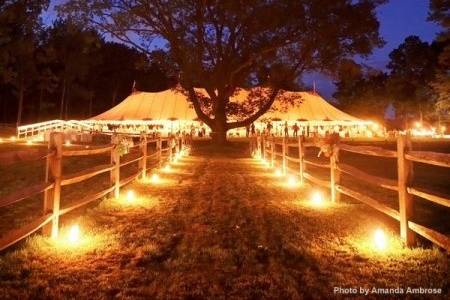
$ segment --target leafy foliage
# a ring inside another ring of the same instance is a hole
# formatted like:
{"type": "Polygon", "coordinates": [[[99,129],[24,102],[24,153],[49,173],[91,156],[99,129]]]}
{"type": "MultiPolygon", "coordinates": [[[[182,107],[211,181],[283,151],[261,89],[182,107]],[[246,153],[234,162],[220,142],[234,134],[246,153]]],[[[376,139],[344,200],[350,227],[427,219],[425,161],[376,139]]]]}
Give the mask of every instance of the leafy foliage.
{"type": "Polygon", "coordinates": [[[444,116],[448,116],[450,112],[450,3],[446,0],[430,0],[430,12],[429,19],[441,25],[444,29],[438,37],[438,41],[442,47],[438,59],[438,65],[435,80],[430,84],[437,97],[436,110],[439,117],[444,116]]]}
{"type": "Polygon", "coordinates": [[[199,118],[212,128],[223,140],[226,130],[251,123],[269,109],[281,88],[289,86],[306,70],[317,70],[333,73],[338,62],[344,58],[357,54],[368,55],[373,47],[383,45],[378,33],[378,22],[375,15],[375,8],[384,1],[380,0],[366,1],[352,1],[348,0],[326,1],[309,0],[297,1],[169,1],[165,0],[139,1],[71,0],[60,7],[60,11],[82,23],[93,25],[102,32],[111,34],[116,38],[148,53],[154,39],[164,40],[172,60],[179,71],[180,82],[187,90],[199,118]],[[247,85],[268,87],[272,90],[264,103],[258,103],[250,114],[246,113],[244,119],[228,122],[229,114],[244,108],[247,103],[228,105],[236,89],[247,85]],[[207,92],[207,97],[198,98],[193,87],[203,87],[207,92]],[[206,113],[205,108],[211,109],[206,113]]]}

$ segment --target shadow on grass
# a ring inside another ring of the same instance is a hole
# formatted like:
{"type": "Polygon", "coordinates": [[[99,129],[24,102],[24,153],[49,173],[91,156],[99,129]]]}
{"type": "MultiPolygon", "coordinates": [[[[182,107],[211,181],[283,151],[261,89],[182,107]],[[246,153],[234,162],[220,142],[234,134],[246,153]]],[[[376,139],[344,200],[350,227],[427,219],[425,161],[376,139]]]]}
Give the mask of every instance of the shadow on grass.
{"type": "Polygon", "coordinates": [[[194,141],[192,149],[193,149],[192,154],[196,156],[220,157],[229,158],[246,158],[250,157],[249,150],[249,145],[248,141],[228,141],[226,144],[220,145],[214,143],[210,140],[201,140],[197,141],[194,141]]]}

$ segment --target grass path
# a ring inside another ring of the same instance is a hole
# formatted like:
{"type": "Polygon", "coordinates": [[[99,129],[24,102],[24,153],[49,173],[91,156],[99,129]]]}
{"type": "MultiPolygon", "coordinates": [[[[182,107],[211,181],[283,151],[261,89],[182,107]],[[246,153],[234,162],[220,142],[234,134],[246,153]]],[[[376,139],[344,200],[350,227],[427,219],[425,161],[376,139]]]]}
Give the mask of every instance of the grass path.
{"type": "Polygon", "coordinates": [[[181,299],[269,298],[274,299],[324,298],[333,296],[333,287],[431,287],[443,289],[443,293],[448,293],[449,277],[449,256],[436,249],[403,249],[394,232],[390,240],[391,247],[384,253],[373,252],[371,245],[370,236],[376,227],[382,227],[389,232],[395,229],[387,225],[382,217],[361,204],[339,204],[322,208],[312,207],[307,200],[311,191],[309,187],[290,189],[255,161],[228,153],[212,154],[209,149],[200,147],[192,156],[185,158],[174,168],[174,172],[163,176],[163,181],[155,186],[137,182],[126,188],[135,190],[140,197],[132,204],[105,198],[100,204],[85,211],[82,217],[66,220],[66,226],[77,221],[85,234],[79,246],[68,247],[63,243],[36,236],[14,250],[0,256],[0,295],[4,298],[37,299],[41,298],[130,299],[174,298],[181,299]]]}

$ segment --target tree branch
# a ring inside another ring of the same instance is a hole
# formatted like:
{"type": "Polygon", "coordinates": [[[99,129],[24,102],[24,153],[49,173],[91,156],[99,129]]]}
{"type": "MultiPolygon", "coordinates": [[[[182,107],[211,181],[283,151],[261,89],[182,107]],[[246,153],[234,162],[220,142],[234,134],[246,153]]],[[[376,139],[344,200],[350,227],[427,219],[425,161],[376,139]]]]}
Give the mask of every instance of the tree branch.
{"type": "Polygon", "coordinates": [[[227,128],[230,129],[236,128],[243,127],[254,122],[269,110],[274,102],[280,90],[281,89],[277,88],[273,90],[272,89],[272,94],[270,96],[269,101],[265,103],[263,107],[254,114],[246,119],[239,121],[228,123],[227,124],[227,128]]]}

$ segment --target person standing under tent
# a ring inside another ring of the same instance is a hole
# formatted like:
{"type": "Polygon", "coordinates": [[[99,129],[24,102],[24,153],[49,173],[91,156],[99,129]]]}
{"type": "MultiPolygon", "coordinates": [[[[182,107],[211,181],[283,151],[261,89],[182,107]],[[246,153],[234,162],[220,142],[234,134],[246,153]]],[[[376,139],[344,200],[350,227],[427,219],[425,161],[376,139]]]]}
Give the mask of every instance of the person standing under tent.
{"type": "Polygon", "coordinates": [[[246,126],[246,137],[249,137],[250,133],[250,124],[246,126]]]}
{"type": "Polygon", "coordinates": [[[285,121],[284,128],[284,133],[285,137],[288,137],[289,136],[288,131],[289,128],[288,125],[287,121],[285,121]]]}
{"type": "Polygon", "coordinates": [[[273,127],[271,123],[272,122],[268,122],[267,127],[268,134],[270,137],[271,133],[271,130],[273,127]]]}
{"type": "Polygon", "coordinates": [[[254,136],[255,136],[256,132],[255,128],[255,124],[253,122],[251,125],[251,135],[254,136]]]}
{"type": "Polygon", "coordinates": [[[298,135],[299,126],[298,126],[296,122],[293,126],[293,136],[295,137],[299,136],[298,135]]]}

